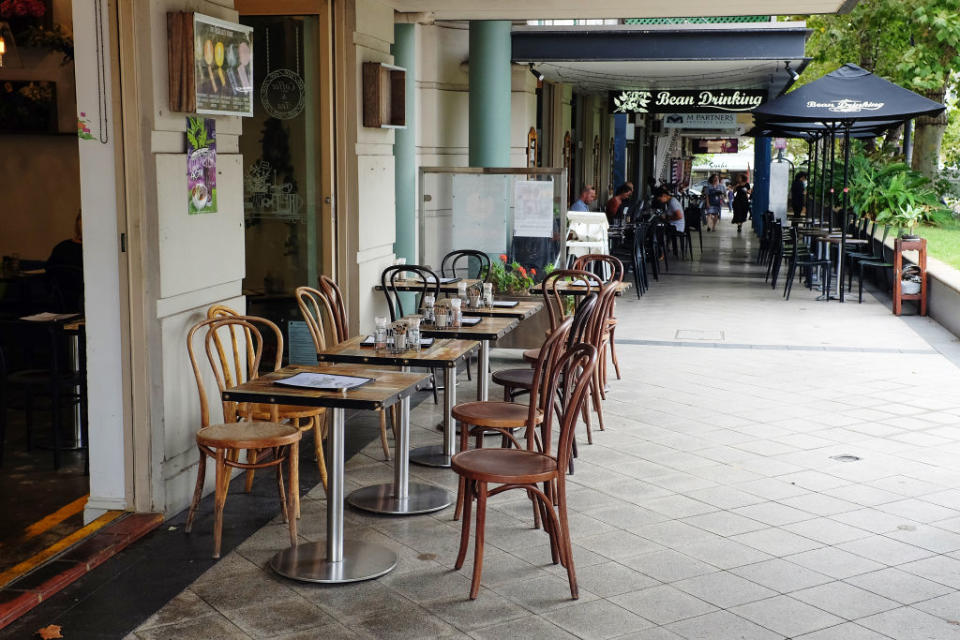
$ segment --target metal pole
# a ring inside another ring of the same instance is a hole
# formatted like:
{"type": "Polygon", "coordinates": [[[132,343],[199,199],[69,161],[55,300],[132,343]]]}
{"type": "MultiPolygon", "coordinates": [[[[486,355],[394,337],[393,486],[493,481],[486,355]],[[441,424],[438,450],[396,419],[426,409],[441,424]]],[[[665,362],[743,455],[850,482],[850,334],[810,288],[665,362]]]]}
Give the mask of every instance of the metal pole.
{"type": "Polygon", "coordinates": [[[820,166],[820,181],[819,224],[823,224],[824,211],[827,193],[826,188],[826,174],[827,146],[826,142],[827,136],[825,131],[821,138],[820,166]]]}
{"type": "Polygon", "coordinates": [[[410,430],[410,396],[406,396],[399,401],[400,418],[399,436],[395,445],[394,486],[394,496],[401,501],[409,497],[409,452],[410,430]]]}
{"type": "MultiPolygon", "coordinates": [[[[333,408],[330,432],[327,439],[327,463],[329,467],[327,495],[328,504],[327,541],[327,561],[331,563],[338,563],[343,561],[343,510],[344,446],[344,408],[333,408]]],[[[294,518],[294,513],[289,515],[294,518]]]]}
{"type": "MultiPolygon", "coordinates": [[[[456,404],[456,365],[448,367],[444,370],[444,394],[443,439],[442,452],[449,460],[455,453],[455,427],[452,412],[453,408],[456,404]]],[[[468,368],[470,365],[470,360],[468,357],[466,361],[468,368]]]]}
{"type": "MultiPolygon", "coordinates": [[[[819,138],[813,137],[810,142],[812,151],[811,154],[810,183],[815,188],[819,188],[819,182],[817,178],[817,171],[819,156],[819,138]]],[[[809,206],[808,217],[813,224],[816,215],[816,206],[809,206]]],[[[816,194],[812,188],[811,193],[807,194],[810,205],[816,204],[816,194]]]]}
{"type": "Polygon", "coordinates": [[[480,341],[479,366],[477,388],[477,399],[480,401],[487,401],[489,390],[489,357],[490,341],[485,339],[480,341]]]}
{"type": "Polygon", "coordinates": [[[846,216],[846,211],[848,204],[848,185],[849,171],[850,149],[850,122],[844,123],[844,168],[843,189],[841,219],[841,240],[838,258],[838,277],[839,297],[841,304],[844,300],[844,288],[842,284],[843,278],[843,260],[845,248],[846,216]]]}

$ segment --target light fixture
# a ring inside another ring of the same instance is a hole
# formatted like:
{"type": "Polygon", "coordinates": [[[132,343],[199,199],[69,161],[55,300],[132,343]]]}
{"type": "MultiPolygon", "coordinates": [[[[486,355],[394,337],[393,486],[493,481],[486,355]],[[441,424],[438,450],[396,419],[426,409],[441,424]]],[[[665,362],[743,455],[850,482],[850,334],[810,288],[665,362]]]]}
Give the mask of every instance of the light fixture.
{"type": "Polygon", "coordinates": [[[785,61],[785,70],[790,76],[793,81],[799,80],[799,73],[791,67],[790,61],[785,61]]]}
{"type": "Polygon", "coordinates": [[[0,34],[0,68],[4,67],[3,66],[3,57],[6,52],[6,42],[3,36],[0,34]]]}
{"type": "Polygon", "coordinates": [[[530,62],[529,67],[530,72],[537,80],[540,84],[544,79],[544,74],[539,71],[534,67],[534,63],[530,62]]]}

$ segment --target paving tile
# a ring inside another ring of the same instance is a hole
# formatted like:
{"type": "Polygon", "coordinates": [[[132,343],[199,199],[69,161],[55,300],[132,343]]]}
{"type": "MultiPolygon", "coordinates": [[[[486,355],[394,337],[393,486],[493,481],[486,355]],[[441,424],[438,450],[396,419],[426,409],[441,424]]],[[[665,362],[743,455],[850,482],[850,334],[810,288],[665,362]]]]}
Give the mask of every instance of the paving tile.
{"type": "Polygon", "coordinates": [[[719,535],[726,537],[766,528],[767,525],[740,515],[724,511],[715,511],[715,512],[683,518],[683,522],[719,535]]]}
{"type": "Polygon", "coordinates": [[[886,503],[877,507],[879,510],[896,515],[915,522],[928,523],[960,516],[958,511],[918,499],[913,498],[894,502],[886,503]]]}
{"type": "Polygon", "coordinates": [[[777,592],[729,572],[718,572],[674,582],[673,586],[699,598],[722,609],[726,609],[740,604],[744,604],[774,596],[777,592]]]}
{"type": "Polygon", "coordinates": [[[174,624],[136,631],[139,640],[167,640],[173,638],[180,640],[249,640],[250,636],[243,632],[226,618],[219,614],[214,614],[190,619],[174,624]]]}
{"type": "Polygon", "coordinates": [[[775,502],[768,502],[742,507],[731,510],[735,513],[772,526],[780,526],[813,518],[814,514],[775,502]]]}
{"type": "Polygon", "coordinates": [[[579,588],[579,600],[572,600],[569,583],[565,574],[563,578],[549,575],[544,577],[518,582],[512,582],[492,587],[496,592],[508,600],[534,613],[540,613],[550,610],[570,606],[579,602],[585,602],[597,599],[596,595],[583,588],[579,588]]]}
{"type": "Polygon", "coordinates": [[[846,582],[903,604],[911,604],[947,594],[951,592],[951,587],[917,576],[895,568],[887,568],[881,570],[848,578],[846,582]]]}
{"type": "Polygon", "coordinates": [[[673,550],[665,550],[657,552],[644,554],[623,560],[623,564],[644,574],[662,582],[670,582],[717,571],[715,566],[700,561],[673,550]]]}
{"type": "Polygon", "coordinates": [[[771,555],[780,556],[811,550],[823,546],[823,544],[789,531],[784,528],[772,527],[733,536],[730,539],[753,547],[771,555]]]}
{"type": "Polygon", "coordinates": [[[773,632],[728,611],[719,611],[670,624],[666,628],[689,640],[777,640],[781,637],[773,632]]]}
{"type": "Polygon", "coordinates": [[[837,548],[889,565],[898,565],[934,555],[929,550],[894,540],[884,536],[875,535],[870,537],[860,539],[837,545],[837,548]]]}
{"type": "Polygon", "coordinates": [[[714,606],[668,585],[663,585],[610,598],[610,601],[659,625],[663,625],[677,621],[698,616],[716,610],[714,606]]]}
{"type": "Polygon", "coordinates": [[[471,636],[477,640],[576,640],[576,637],[543,618],[535,615],[530,616],[516,620],[491,626],[471,633],[471,636]]]}
{"type": "Polygon", "coordinates": [[[788,556],[785,559],[810,569],[838,579],[842,579],[883,568],[881,564],[850,553],[834,547],[826,547],[788,556]]]}
{"type": "Polygon", "coordinates": [[[919,524],[903,517],[870,508],[829,516],[834,520],[878,534],[891,532],[905,526],[915,526],[919,524]]]}
{"type": "Polygon", "coordinates": [[[960,631],[955,624],[910,607],[903,607],[858,620],[858,624],[893,638],[921,638],[933,640],[956,638],[960,631]]]}
{"type": "Polygon", "coordinates": [[[782,593],[787,593],[804,588],[830,582],[832,578],[821,573],[816,572],[782,559],[777,558],[771,560],[732,569],[731,573],[743,577],[775,591],[782,593]]]}
{"type": "Polygon", "coordinates": [[[935,526],[927,525],[921,525],[913,527],[908,526],[886,533],[886,537],[901,541],[937,553],[950,553],[960,550],[960,534],[955,533],[935,526]]]}
{"type": "Polygon", "coordinates": [[[960,560],[944,556],[936,556],[900,565],[900,569],[919,576],[960,590],[960,560]]]}
{"type": "Polygon", "coordinates": [[[377,639],[388,640],[402,640],[412,637],[447,637],[457,635],[457,630],[436,616],[419,607],[414,605],[402,610],[382,611],[357,619],[349,627],[377,639]]]}
{"type": "Polygon", "coordinates": [[[579,586],[603,598],[609,597],[654,586],[658,586],[660,582],[640,572],[615,562],[608,562],[582,568],[577,566],[576,573],[579,586]]]}
{"type": "Polygon", "coordinates": [[[844,582],[837,581],[793,592],[789,595],[796,599],[846,619],[853,620],[899,607],[899,603],[877,595],[844,582]]]}
{"type": "Polygon", "coordinates": [[[607,600],[597,600],[592,602],[580,603],[555,611],[546,613],[543,617],[563,629],[585,640],[603,640],[637,632],[656,626],[652,622],[607,600]]]}
{"type": "Polygon", "coordinates": [[[889,637],[868,629],[852,622],[848,622],[800,636],[794,640],[888,640],[889,637]]]}
{"type": "Polygon", "coordinates": [[[577,543],[587,549],[602,556],[618,561],[642,553],[654,552],[664,550],[661,545],[641,537],[625,531],[618,530],[611,533],[577,539],[577,543]]]}
{"type": "Polygon", "coordinates": [[[676,550],[686,555],[710,564],[722,569],[729,569],[739,566],[750,564],[769,559],[770,555],[751,547],[730,539],[722,539],[698,542],[677,546],[676,550]]]}
{"type": "Polygon", "coordinates": [[[233,610],[225,614],[229,620],[252,638],[267,638],[276,635],[279,631],[290,632],[319,628],[335,622],[334,618],[299,596],[292,599],[253,604],[239,609],[233,610]]]}
{"type": "Polygon", "coordinates": [[[482,588],[476,600],[469,600],[469,590],[460,590],[426,602],[422,603],[423,608],[450,625],[467,632],[489,626],[523,618],[529,615],[528,611],[486,588],[482,588]]]}
{"type": "Polygon", "coordinates": [[[748,619],[757,624],[789,638],[839,624],[843,619],[785,595],[780,595],[772,598],[730,608],[731,612],[748,619]]]}

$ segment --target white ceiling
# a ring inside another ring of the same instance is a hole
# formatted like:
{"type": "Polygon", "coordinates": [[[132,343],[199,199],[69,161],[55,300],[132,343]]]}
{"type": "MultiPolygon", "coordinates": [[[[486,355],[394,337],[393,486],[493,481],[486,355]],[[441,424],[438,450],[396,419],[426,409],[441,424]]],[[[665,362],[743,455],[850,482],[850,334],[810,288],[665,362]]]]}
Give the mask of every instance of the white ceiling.
{"type": "MultiPolygon", "coordinates": [[[[765,89],[771,86],[781,87],[790,78],[784,68],[784,61],[742,60],[705,61],[701,60],[643,61],[570,61],[535,63],[535,67],[550,81],[571,84],[586,92],[604,92],[611,90],[638,88],[671,88],[676,89],[709,87],[718,88],[765,89]]],[[[791,68],[802,69],[802,60],[791,60],[791,68]]]]}
{"type": "Polygon", "coordinates": [[[734,0],[676,0],[669,2],[662,0],[537,0],[388,0],[387,4],[402,12],[432,12],[437,19],[453,20],[460,19],[509,19],[513,20],[546,19],[647,18],[695,16],[779,15],[848,12],[858,0],[734,0]]]}

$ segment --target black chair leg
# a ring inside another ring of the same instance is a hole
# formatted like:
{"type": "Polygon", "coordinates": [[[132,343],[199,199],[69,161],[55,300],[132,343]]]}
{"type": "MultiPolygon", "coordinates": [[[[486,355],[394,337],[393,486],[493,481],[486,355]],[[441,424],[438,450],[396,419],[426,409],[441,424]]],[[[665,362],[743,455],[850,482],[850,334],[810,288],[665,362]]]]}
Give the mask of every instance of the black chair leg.
{"type": "Polygon", "coordinates": [[[863,285],[864,266],[862,262],[858,266],[858,303],[862,303],[863,285]]]}

